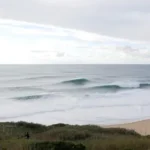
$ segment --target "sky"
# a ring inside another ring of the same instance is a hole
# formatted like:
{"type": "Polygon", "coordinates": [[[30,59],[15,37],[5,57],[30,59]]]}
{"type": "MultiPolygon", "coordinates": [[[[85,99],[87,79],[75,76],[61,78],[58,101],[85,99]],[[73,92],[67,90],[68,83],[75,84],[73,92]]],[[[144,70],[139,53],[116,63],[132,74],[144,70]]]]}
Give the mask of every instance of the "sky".
{"type": "Polygon", "coordinates": [[[71,0],[4,0],[0,0],[0,64],[145,64],[150,63],[150,29],[149,31],[150,23],[150,1],[146,0],[71,0]]]}

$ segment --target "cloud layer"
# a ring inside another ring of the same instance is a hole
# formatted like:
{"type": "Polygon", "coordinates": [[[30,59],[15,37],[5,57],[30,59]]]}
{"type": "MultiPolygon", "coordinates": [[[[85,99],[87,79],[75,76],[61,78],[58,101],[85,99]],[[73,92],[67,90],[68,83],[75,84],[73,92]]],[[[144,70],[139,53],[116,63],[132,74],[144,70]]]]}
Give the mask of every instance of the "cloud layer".
{"type": "Polygon", "coordinates": [[[0,60],[0,64],[61,64],[95,64],[104,63],[102,64],[111,63],[150,63],[150,44],[145,42],[139,42],[122,39],[99,35],[100,34],[91,33],[80,30],[70,29],[52,26],[40,25],[17,21],[0,19],[0,53],[1,51],[0,60]]]}
{"type": "Polygon", "coordinates": [[[33,22],[45,24],[50,24],[64,27],[77,29],[84,30],[88,32],[93,32],[110,36],[142,41],[150,41],[150,32],[149,28],[150,24],[150,1],[146,0],[23,0],[0,0],[0,18],[7,18],[25,21],[29,22],[33,22]]]}

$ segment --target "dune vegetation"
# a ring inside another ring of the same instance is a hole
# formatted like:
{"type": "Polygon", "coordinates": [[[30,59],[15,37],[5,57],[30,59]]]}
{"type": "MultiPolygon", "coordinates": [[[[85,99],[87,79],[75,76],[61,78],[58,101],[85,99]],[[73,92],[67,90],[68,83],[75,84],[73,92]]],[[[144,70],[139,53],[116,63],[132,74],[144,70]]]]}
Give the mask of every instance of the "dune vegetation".
{"type": "Polygon", "coordinates": [[[98,126],[92,125],[85,125],[81,126],[77,125],[57,124],[49,126],[42,125],[38,124],[22,122],[12,123],[14,122],[7,122],[3,123],[0,123],[0,149],[5,150],[150,150],[150,136],[142,136],[134,131],[132,130],[128,130],[120,128],[103,128],[98,126]],[[25,136],[28,131],[29,135],[29,140],[25,136]]]}

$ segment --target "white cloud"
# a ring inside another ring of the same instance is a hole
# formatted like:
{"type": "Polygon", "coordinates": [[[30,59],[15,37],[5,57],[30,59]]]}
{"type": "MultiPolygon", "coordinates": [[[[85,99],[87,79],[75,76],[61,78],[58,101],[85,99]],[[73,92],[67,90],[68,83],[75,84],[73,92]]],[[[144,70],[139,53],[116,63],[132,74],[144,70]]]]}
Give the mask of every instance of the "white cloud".
{"type": "Polygon", "coordinates": [[[53,63],[51,64],[58,63],[150,63],[150,45],[145,42],[139,42],[116,38],[110,37],[73,29],[65,29],[58,27],[51,26],[47,26],[15,21],[11,20],[4,20],[0,19],[0,33],[1,31],[0,40],[0,62],[1,64],[5,63],[9,63],[13,64],[18,63],[26,64],[37,63],[53,63]]]}
{"type": "Polygon", "coordinates": [[[150,23],[150,1],[146,0],[23,0],[0,0],[0,17],[5,19],[7,18],[20,20],[29,22],[33,22],[45,24],[51,24],[74,29],[73,28],[87,31],[88,32],[93,32],[115,37],[132,39],[133,40],[146,41],[150,41],[150,33],[149,29],[150,23]]]}
{"type": "Polygon", "coordinates": [[[57,52],[56,55],[58,57],[64,57],[65,56],[65,52],[57,52]]]}
{"type": "Polygon", "coordinates": [[[118,49],[121,50],[121,51],[129,56],[136,57],[144,59],[145,58],[146,59],[150,59],[150,49],[146,48],[134,48],[130,46],[124,46],[126,47],[122,47],[118,49]]]}

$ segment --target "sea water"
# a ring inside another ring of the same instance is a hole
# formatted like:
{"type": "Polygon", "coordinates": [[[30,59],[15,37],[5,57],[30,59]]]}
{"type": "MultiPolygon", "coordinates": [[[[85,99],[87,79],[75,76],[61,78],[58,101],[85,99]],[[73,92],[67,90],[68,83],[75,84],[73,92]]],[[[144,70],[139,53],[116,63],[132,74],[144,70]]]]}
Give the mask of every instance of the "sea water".
{"type": "Polygon", "coordinates": [[[0,122],[5,121],[25,121],[46,124],[62,123],[75,124],[113,124],[129,122],[144,119],[150,118],[150,65],[0,65],[0,122]]]}

